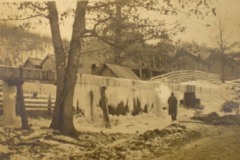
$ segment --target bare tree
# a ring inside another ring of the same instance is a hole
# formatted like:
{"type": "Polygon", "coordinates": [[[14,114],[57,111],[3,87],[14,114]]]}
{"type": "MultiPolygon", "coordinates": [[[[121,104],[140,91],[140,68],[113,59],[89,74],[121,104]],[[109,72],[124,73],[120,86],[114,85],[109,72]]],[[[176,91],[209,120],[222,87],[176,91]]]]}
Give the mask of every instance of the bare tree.
{"type": "Polygon", "coordinates": [[[225,83],[226,77],[225,69],[228,56],[227,55],[235,46],[239,45],[239,42],[230,42],[230,38],[227,35],[227,31],[225,27],[224,26],[223,21],[219,18],[217,23],[216,26],[217,32],[215,37],[214,40],[215,43],[218,51],[221,56],[221,82],[224,83],[225,83]]]}
{"type": "Polygon", "coordinates": [[[76,133],[73,123],[73,105],[72,107],[73,101],[75,84],[77,79],[77,75],[79,63],[79,59],[81,51],[81,39],[85,33],[85,16],[88,0],[83,0],[77,2],[71,41],[70,46],[68,53],[68,60],[66,65],[65,62],[65,55],[59,27],[57,6],[55,2],[47,2],[47,6],[49,11],[49,21],[51,29],[52,37],[53,44],[55,52],[57,73],[57,96],[54,115],[53,120],[51,126],[52,128],[60,130],[62,134],[69,135],[75,135],[76,133]]]}

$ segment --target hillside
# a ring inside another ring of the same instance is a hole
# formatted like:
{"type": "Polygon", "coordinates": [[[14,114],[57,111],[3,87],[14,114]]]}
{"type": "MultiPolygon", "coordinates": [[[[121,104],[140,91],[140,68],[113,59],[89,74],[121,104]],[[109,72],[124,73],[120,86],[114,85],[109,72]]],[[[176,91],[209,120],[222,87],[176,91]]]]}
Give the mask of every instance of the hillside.
{"type": "Polygon", "coordinates": [[[52,46],[51,39],[47,37],[42,37],[36,34],[30,33],[24,30],[17,29],[13,26],[4,24],[0,24],[0,55],[1,57],[0,62],[1,64],[10,65],[18,65],[23,63],[27,57],[40,58],[49,53],[53,52],[52,46]]]}
{"type": "MultiPolygon", "coordinates": [[[[54,53],[52,45],[52,40],[48,37],[43,37],[34,33],[30,33],[24,30],[17,29],[13,26],[8,25],[0,23],[0,54],[1,58],[0,60],[0,64],[11,65],[18,65],[24,63],[27,57],[37,58],[42,59],[48,54],[52,54],[54,53]]],[[[90,72],[90,68],[93,63],[103,63],[106,61],[111,61],[112,57],[112,49],[107,45],[102,42],[95,39],[90,40],[85,40],[83,44],[82,58],[84,70],[87,70],[87,72],[90,72]]],[[[67,48],[69,43],[65,40],[63,41],[65,48],[67,48]]]]}

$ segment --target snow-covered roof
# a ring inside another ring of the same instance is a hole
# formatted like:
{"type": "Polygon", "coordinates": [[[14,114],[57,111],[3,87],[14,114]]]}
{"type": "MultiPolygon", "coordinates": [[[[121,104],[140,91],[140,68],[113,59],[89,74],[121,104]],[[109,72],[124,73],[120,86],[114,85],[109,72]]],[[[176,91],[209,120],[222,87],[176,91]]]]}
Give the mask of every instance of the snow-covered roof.
{"type": "Polygon", "coordinates": [[[53,60],[54,63],[55,61],[55,56],[53,54],[50,54],[46,55],[46,57],[41,61],[41,65],[43,65],[45,61],[49,58],[53,60]]]}
{"type": "Polygon", "coordinates": [[[24,62],[23,66],[25,66],[28,62],[34,65],[35,66],[36,66],[40,67],[41,65],[42,60],[37,58],[26,58],[28,59],[24,62]]]}
{"type": "Polygon", "coordinates": [[[113,64],[107,64],[106,62],[105,66],[111,70],[118,78],[122,78],[131,79],[140,80],[140,78],[129,68],[113,64]]]}

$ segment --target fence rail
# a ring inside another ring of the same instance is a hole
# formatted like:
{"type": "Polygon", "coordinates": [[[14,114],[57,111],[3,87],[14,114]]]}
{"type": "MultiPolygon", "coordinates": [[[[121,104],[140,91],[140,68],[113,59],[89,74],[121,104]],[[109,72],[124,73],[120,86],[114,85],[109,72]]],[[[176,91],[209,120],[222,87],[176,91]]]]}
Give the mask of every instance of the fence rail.
{"type": "MultiPolygon", "coordinates": [[[[24,96],[25,106],[27,111],[29,110],[34,111],[32,110],[36,111],[43,110],[48,111],[49,109],[49,101],[50,97],[46,95],[40,94],[39,94],[36,96],[34,96],[34,92],[32,93],[27,92],[29,91],[24,91],[24,96]]],[[[1,81],[0,83],[0,112],[2,112],[3,108],[3,85],[1,81]]],[[[52,110],[55,105],[55,97],[51,97],[51,108],[52,110]]]]}
{"type": "Polygon", "coordinates": [[[77,84],[86,85],[102,86],[119,87],[126,88],[133,87],[133,86],[138,88],[145,89],[152,89],[157,87],[158,85],[158,83],[140,80],[125,79],[121,78],[106,77],[100,76],[90,75],[80,74],[78,78],[77,84]]]}
{"type": "Polygon", "coordinates": [[[158,76],[154,77],[151,78],[152,81],[157,81],[167,83],[177,83],[189,81],[198,80],[206,80],[215,83],[220,81],[220,76],[218,74],[214,74],[200,71],[196,70],[181,70],[179,71],[175,71],[158,76]]]}
{"type": "Polygon", "coordinates": [[[26,68],[12,67],[8,66],[0,65],[0,79],[3,80],[14,80],[23,79],[24,81],[28,81],[37,80],[42,81],[46,83],[55,83],[56,79],[56,74],[54,71],[39,69],[26,68]]]}

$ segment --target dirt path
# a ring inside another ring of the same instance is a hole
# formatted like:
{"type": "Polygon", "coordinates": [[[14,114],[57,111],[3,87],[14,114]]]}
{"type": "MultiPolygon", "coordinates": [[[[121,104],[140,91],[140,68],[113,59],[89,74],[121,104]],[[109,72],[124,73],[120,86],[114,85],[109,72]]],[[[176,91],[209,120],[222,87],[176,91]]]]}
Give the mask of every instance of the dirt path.
{"type": "Polygon", "coordinates": [[[216,126],[202,125],[198,125],[199,129],[199,130],[202,134],[201,138],[197,140],[187,144],[186,145],[182,147],[172,151],[157,158],[155,159],[158,160],[173,160],[171,159],[178,160],[240,160],[240,126],[216,126]]]}

